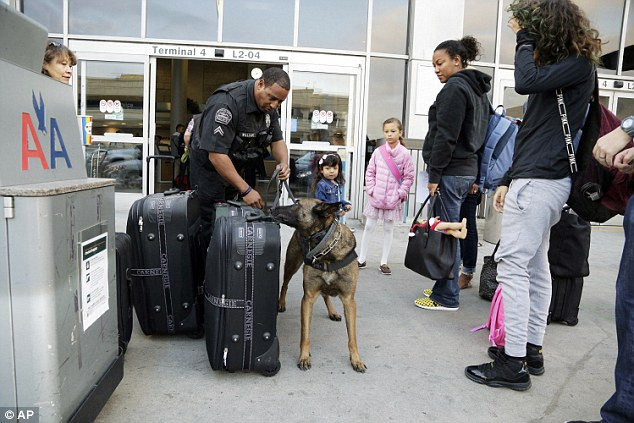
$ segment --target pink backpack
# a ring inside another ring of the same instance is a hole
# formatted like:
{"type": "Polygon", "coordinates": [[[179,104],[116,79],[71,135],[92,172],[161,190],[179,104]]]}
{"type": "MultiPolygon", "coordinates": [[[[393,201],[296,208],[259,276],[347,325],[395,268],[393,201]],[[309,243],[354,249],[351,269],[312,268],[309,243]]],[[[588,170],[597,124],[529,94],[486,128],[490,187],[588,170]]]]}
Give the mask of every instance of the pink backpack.
{"type": "Polygon", "coordinates": [[[504,312],[502,290],[502,285],[498,284],[491,303],[488,320],[486,325],[482,325],[472,329],[471,332],[474,332],[486,328],[490,329],[489,340],[493,346],[501,347],[500,346],[505,346],[504,312]]]}

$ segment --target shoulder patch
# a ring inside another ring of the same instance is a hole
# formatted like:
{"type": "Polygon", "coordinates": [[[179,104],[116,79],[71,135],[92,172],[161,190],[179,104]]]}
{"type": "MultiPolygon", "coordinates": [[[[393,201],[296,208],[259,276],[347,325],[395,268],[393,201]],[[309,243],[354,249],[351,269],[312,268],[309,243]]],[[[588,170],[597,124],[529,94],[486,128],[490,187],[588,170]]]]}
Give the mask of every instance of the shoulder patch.
{"type": "Polygon", "coordinates": [[[215,134],[220,134],[220,136],[224,136],[224,132],[220,126],[218,126],[218,128],[217,126],[213,132],[215,134]]]}
{"type": "Polygon", "coordinates": [[[216,111],[215,118],[214,117],[215,122],[225,125],[229,124],[230,123],[232,119],[232,115],[230,111],[226,108],[221,108],[216,111]]]}

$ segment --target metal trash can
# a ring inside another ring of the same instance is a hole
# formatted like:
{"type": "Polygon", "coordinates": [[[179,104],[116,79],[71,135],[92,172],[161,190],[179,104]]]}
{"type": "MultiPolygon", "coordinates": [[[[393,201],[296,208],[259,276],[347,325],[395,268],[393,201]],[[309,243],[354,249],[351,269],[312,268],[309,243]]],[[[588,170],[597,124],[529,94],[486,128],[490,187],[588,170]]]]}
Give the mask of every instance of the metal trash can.
{"type": "MultiPolygon", "coordinates": [[[[0,345],[0,406],[10,408],[17,416],[27,408],[36,412],[40,422],[93,421],[123,376],[123,357],[119,354],[115,273],[114,212],[114,180],[87,178],[71,87],[19,65],[18,60],[4,55],[0,48],[0,92],[4,93],[0,106],[1,146],[5,159],[0,167],[0,219],[0,345]]],[[[24,52],[42,60],[46,37],[46,30],[0,3],[0,28],[10,25],[25,30],[15,32],[22,37],[25,32],[42,33],[41,50],[24,52]]],[[[7,51],[23,48],[19,37],[0,32],[7,51]]]]}
{"type": "Polygon", "coordinates": [[[496,211],[493,206],[493,199],[494,191],[489,191],[483,199],[485,202],[485,219],[483,239],[487,242],[495,244],[499,241],[500,237],[502,221],[502,214],[496,211]]]}

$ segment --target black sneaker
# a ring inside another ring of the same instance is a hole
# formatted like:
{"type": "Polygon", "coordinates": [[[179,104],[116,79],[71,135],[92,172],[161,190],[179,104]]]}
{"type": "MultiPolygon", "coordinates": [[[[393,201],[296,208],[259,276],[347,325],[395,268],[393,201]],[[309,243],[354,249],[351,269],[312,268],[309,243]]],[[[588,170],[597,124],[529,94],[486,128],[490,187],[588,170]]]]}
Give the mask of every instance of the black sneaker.
{"type": "Polygon", "coordinates": [[[365,261],[363,262],[358,262],[358,268],[361,269],[362,269],[367,267],[367,262],[365,261]]]}
{"type": "Polygon", "coordinates": [[[528,390],[531,386],[530,376],[527,370],[525,360],[507,356],[505,353],[501,352],[496,356],[495,361],[479,365],[469,366],[465,368],[465,374],[467,378],[477,383],[483,384],[493,387],[506,387],[513,390],[520,391],[528,390]]]}
{"type": "MultiPolygon", "coordinates": [[[[530,374],[535,376],[542,375],[545,371],[544,364],[544,360],[543,356],[542,347],[529,343],[527,343],[526,353],[527,369],[530,374]]],[[[495,347],[493,346],[488,348],[488,355],[490,358],[495,360],[499,351],[504,352],[504,347],[495,347]]]]}

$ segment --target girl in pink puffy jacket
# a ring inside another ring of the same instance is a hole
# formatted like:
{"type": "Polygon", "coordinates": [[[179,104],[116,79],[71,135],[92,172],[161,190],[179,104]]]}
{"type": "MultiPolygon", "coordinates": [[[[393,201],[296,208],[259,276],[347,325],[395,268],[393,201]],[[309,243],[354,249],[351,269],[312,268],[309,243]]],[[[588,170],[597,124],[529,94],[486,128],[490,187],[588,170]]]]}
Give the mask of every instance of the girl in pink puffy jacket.
{"type": "Polygon", "coordinates": [[[366,258],[370,235],[371,231],[379,220],[383,220],[383,242],[382,255],[379,268],[380,272],[385,275],[391,275],[391,271],[388,265],[388,258],[391,247],[393,235],[393,225],[395,220],[402,218],[402,204],[406,199],[414,178],[414,166],[408,149],[403,144],[403,130],[401,122],[395,118],[389,118],[383,124],[383,132],[386,143],[374,151],[369,162],[365,177],[366,190],[369,201],[363,213],[367,217],[358,257],[359,268],[367,267],[366,258]]]}

